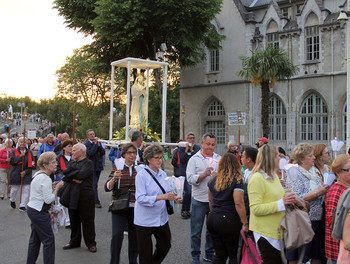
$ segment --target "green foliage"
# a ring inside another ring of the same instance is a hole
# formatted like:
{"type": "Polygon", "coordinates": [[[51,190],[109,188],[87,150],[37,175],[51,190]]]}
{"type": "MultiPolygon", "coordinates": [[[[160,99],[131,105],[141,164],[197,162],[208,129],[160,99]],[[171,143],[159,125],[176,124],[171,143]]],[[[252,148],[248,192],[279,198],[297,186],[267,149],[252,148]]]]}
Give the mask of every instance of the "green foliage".
{"type": "Polygon", "coordinates": [[[242,61],[242,69],[237,72],[239,76],[252,81],[255,86],[260,84],[265,81],[273,84],[274,80],[279,79],[284,79],[292,76],[297,73],[298,67],[292,64],[287,53],[283,49],[279,48],[275,48],[270,44],[266,49],[262,50],[253,50],[251,57],[245,56],[239,56],[242,61]]]}
{"type": "MultiPolygon", "coordinates": [[[[67,57],[65,65],[55,72],[58,78],[57,92],[56,95],[72,99],[75,97],[74,91],[77,93],[79,101],[85,103],[87,107],[95,106],[102,103],[108,102],[110,99],[110,73],[104,73],[103,68],[104,68],[104,64],[100,62],[96,56],[88,51],[85,46],[80,49],[76,49],[71,57],[67,57]]],[[[115,94],[114,98],[118,99],[121,94],[125,92],[123,85],[124,83],[120,74],[117,72],[115,80],[116,80],[114,94],[115,94]]]]}
{"type": "Polygon", "coordinates": [[[158,0],[154,1],[132,0],[99,0],[77,1],[54,0],[54,6],[65,20],[66,25],[83,33],[94,35],[95,40],[90,46],[91,50],[104,62],[108,64],[112,61],[126,57],[133,57],[155,59],[155,54],[161,43],[166,43],[168,48],[168,60],[176,61],[182,66],[193,65],[205,57],[205,47],[212,49],[220,47],[220,42],[225,37],[218,33],[215,27],[211,22],[217,13],[221,10],[222,0],[158,0]]]}
{"type": "Polygon", "coordinates": [[[293,65],[289,58],[287,53],[282,48],[276,48],[270,45],[264,50],[253,50],[251,57],[245,56],[240,56],[242,63],[242,69],[237,72],[237,75],[242,77],[251,81],[254,86],[260,85],[262,98],[261,103],[261,119],[263,131],[263,136],[268,138],[270,130],[268,123],[269,121],[269,93],[270,95],[269,87],[273,87],[277,79],[283,80],[296,74],[298,70],[298,66],[293,65]]]}

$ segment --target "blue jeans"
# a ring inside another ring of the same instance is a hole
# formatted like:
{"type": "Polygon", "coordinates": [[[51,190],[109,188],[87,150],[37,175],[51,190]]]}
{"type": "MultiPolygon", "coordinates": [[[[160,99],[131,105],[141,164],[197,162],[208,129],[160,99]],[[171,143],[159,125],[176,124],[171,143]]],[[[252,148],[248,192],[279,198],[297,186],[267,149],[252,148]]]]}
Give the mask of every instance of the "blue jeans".
{"type": "Polygon", "coordinates": [[[183,199],[182,203],[182,207],[181,211],[190,211],[191,203],[191,195],[192,187],[188,182],[186,177],[185,176],[184,188],[183,199]]]}
{"type": "MultiPolygon", "coordinates": [[[[199,202],[192,198],[192,202],[191,225],[191,251],[192,259],[199,261],[200,257],[201,240],[201,236],[203,225],[205,218],[209,213],[209,202],[199,202]]],[[[206,228],[206,234],[205,253],[204,257],[207,259],[213,259],[214,255],[214,250],[211,238],[209,233],[206,228]]]]}
{"type": "Polygon", "coordinates": [[[53,264],[55,261],[55,240],[53,232],[51,227],[50,218],[49,214],[44,212],[40,212],[28,206],[27,210],[27,214],[31,221],[31,233],[28,247],[27,264],[35,264],[39,255],[41,243],[43,244],[43,260],[45,264],[53,264]]]}

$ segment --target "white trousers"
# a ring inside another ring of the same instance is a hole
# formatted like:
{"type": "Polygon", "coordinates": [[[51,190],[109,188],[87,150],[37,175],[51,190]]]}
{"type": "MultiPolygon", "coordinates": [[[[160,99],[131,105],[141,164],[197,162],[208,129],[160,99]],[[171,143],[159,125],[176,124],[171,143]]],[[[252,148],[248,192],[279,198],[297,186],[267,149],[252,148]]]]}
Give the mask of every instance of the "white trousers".
{"type": "MultiPolygon", "coordinates": [[[[26,207],[26,206],[28,202],[29,196],[30,186],[29,184],[27,185],[23,185],[22,188],[22,197],[20,205],[20,207],[26,207]]],[[[20,191],[21,186],[19,185],[11,185],[10,200],[11,202],[15,202],[16,200],[17,192],[20,191]]]]}
{"type": "Polygon", "coordinates": [[[8,197],[7,196],[7,170],[2,168],[0,170],[0,198],[8,197]]]}

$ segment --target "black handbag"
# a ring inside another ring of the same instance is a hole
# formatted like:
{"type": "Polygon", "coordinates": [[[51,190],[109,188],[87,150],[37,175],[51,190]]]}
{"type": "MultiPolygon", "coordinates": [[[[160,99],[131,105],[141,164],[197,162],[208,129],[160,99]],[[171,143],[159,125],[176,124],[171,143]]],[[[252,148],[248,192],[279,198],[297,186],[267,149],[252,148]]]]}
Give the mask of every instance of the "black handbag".
{"type": "MultiPolygon", "coordinates": [[[[170,215],[174,214],[174,210],[172,205],[171,205],[169,200],[165,200],[166,204],[166,208],[167,208],[168,215],[170,215]]],[[[151,176],[153,179],[157,184],[159,186],[163,193],[164,194],[166,193],[164,189],[160,184],[158,181],[148,169],[145,169],[151,176]]]]}
{"type": "Polygon", "coordinates": [[[112,194],[112,199],[109,206],[108,212],[117,213],[115,214],[122,213],[128,211],[129,207],[129,202],[131,185],[132,185],[133,178],[131,175],[130,180],[130,185],[128,190],[124,190],[118,189],[114,190],[112,194]]]}
{"type": "Polygon", "coordinates": [[[112,199],[109,206],[108,212],[116,213],[120,213],[125,212],[129,209],[129,203],[130,191],[128,190],[122,190],[118,189],[112,192],[112,199]]]}

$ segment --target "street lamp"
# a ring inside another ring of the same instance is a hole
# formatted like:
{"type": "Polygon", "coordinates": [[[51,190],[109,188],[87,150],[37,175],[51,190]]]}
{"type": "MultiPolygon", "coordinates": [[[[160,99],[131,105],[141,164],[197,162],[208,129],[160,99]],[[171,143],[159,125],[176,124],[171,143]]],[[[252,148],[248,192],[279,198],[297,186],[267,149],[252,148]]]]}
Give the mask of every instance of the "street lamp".
{"type": "Polygon", "coordinates": [[[75,144],[75,138],[76,140],[75,133],[76,117],[76,105],[78,90],[76,86],[74,89],[73,95],[74,93],[74,97],[73,112],[73,133],[72,131],[73,135],[73,144],[75,144]]]}
{"type": "MultiPolygon", "coordinates": [[[[346,28],[346,32],[347,36],[346,41],[347,63],[347,70],[346,68],[347,76],[347,86],[346,84],[347,90],[346,88],[347,96],[347,101],[346,99],[347,104],[346,133],[346,151],[348,151],[350,147],[350,50],[349,46],[350,42],[350,27],[347,23],[346,28]]],[[[350,5],[348,2],[347,7],[348,11],[341,11],[337,19],[339,22],[343,23],[347,22],[350,14],[350,5]]]]}
{"type": "Polygon", "coordinates": [[[240,140],[240,125],[242,122],[242,116],[239,112],[237,119],[238,117],[238,152],[239,154],[241,149],[240,147],[240,143],[241,145],[240,140]]]}
{"type": "Polygon", "coordinates": [[[184,121],[185,111],[185,107],[183,104],[181,108],[182,120],[182,140],[185,140],[185,132],[184,121]]]}

